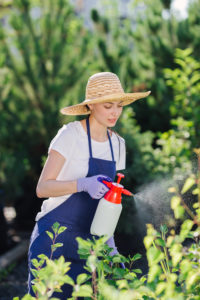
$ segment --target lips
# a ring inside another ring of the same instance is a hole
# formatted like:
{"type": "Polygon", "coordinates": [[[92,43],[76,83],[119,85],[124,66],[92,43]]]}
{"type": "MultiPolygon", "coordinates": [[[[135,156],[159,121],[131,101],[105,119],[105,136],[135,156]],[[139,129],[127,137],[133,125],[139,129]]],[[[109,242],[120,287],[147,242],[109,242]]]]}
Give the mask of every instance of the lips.
{"type": "Polygon", "coordinates": [[[109,122],[114,123],[118,120],[116,119],[108,119],[109,122]]]}

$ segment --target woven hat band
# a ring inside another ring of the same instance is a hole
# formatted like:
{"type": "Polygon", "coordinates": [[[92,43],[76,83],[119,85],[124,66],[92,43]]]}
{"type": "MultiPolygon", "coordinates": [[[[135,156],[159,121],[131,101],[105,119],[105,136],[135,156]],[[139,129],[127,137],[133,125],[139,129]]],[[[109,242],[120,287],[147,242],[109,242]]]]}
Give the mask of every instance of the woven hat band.
{"type": "Polygon", "coordinates": [[[86,88],[86,95],[85,99],[96,99],[105,96],[111,95],[113,94],[124,93],[124,91],[121,85],[119,78],[115,74],[108,72],[103,72],[95,74],[89,78],[86,88]]]}

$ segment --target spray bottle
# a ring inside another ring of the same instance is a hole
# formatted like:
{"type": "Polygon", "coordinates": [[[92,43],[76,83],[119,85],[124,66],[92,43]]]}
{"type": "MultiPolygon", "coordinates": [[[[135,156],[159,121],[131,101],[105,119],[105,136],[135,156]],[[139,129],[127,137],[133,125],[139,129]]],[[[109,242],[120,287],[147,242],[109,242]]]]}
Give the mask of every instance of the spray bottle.
{"type": "Polygon", "coordinates": [[[108,188],[110,189],[99,202],[98,206],[95,213],[91,226],[90,231],[91,234],[99,236],[103,235],[107,235],[109,238],[113,235],[119,219],[122,209],[121,198],[121,194],[132,196],[132,193],[125,189],[124,188],[120,183],[121,178],[124,178],[124,174],[118,173],[117,175],[118,177],[117,182],[108,182],[104,180],[102,182],[107,185],[108,188]]]}

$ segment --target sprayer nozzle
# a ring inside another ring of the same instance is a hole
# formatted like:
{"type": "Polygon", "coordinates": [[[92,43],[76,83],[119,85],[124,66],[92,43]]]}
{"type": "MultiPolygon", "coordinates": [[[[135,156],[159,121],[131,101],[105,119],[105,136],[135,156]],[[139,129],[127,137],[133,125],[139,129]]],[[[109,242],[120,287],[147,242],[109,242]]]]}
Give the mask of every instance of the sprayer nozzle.
{"type": "Polygon", "coordinates": [[[122,193],[129,196],[133,196],[133,194],[129,191],[125,189],[124,190],[123,188],[122,193]]]}

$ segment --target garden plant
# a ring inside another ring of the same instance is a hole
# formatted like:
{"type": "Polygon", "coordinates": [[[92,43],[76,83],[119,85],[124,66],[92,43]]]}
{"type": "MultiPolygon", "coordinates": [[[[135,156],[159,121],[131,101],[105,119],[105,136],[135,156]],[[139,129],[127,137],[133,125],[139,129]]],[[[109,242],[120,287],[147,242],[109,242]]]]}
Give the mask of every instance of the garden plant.
{"type": "MultiPolygon", "coordinates": [[[[144,239],[144,243],[146,248],[149,269],[147,274],[142,274],[141,270],[134,268],[134,262],[142,257],[139,253],[133,256],[126,257],[119,254],[112,256],[109,255],[112,249],[105,244],[107,237],[103,236],[98,239],[89,240],[91,239],[84,240],[78,237],[79,251],[80,258],[85,259],[85,273],[78,275],[76,282],[68,276],[67,272],[70,268],[70,262],[65,262],[63,255],[58,259],[53,260],[53,254],[58,247],[62,247],[62,243],[56,243],[57,236],[68,229],[56,222],[52,227],[52,232],[46,231],[52,241],[51,252],[50,258],[42,254],[36,259],[31,260],[35,268],[31,270],[34,274],[33,287],[36,296],[25,295],[22,300],[36,299],[45,300],[58,298],[52,297],[54,291],[61,292],[62,285],[66,283],[73,287],[72,300],[82,296],[86,299],[106,300],[128,299],[175,299],[181,300],[188,299],[199,299],[200,291],[200,149],[193,149],[197,155],[199,167],[197,174],[193,174],[187,178],[181,190],[178,186],[170,187],[169,192],[173,194],[171,201],[171,207],[174,213],[175,219],[181,221],[180,229],[168,228],[165,224],[161,225],[159,232],[151,224],[147,224],[147,234],[144,239]],[[197,200],[190,208],[183,200],[183,195],[191,189],[197,200]],[[126,267],[125,269],[120,268],[120,262],[124,263],[126,267]]],[[[14,300],[20,299],[16,296],[14,300]]]]}

